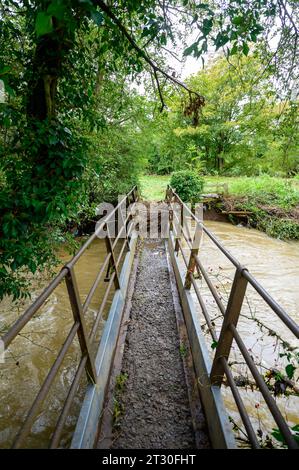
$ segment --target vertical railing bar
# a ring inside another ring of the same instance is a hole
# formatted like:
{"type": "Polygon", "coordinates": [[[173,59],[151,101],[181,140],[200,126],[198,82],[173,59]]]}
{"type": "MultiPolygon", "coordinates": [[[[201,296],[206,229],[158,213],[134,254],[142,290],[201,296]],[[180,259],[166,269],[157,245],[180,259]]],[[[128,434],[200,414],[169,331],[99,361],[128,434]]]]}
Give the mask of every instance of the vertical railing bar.
{"type": "Polygon", "coordinates": [[[52,437],[49,448],[52,449],[58,447],[63,429],[65,423],[68,416],[68,413],[72,404],[83,372],[87,361],[87,356],[82,356],[79,366],[77,370],[71,386],[70,388],[62,410],[58,419],[55,430],[52,437]]]}
{"type": "Polygon", "coordinates": [[[198,256],[199,248],[199,243],[200,243],[198,230],[199,228],[198,224],[197,224],[194,235],[192,245],[192,247],[190,251],[190,256],[188,264],[184,287],[189,290],[191,287],[191,274],[193,278],[193,275],[196,265],[196,258],[194,257],[198,256]]]}
{"type": "Polygon", "coordinates": [[[37,413],[40,407],[45,399],[54,380],[69,348],[72,343],[75,336],[80,326],[78,321],[73,324],[73,325],[59,353],[56,358],[33,403],[28,413],[24,423],[17,436],[13,445],[13,448],[20,448],[23,441],[30,431],[37,413]]]}
{"type": "MultiPolygon", "coordinates": [[[[173,224],[173,231],[175,238],[175,245],[174,250],[178,255],[179,247],[179,240],[181,236],[180,231],[180,227],[178,232],[177,227],[176,229],[175,224],[173,224]]],[[[176,214],[175,216],[177,217],[176,214]]]]}
{"type": "Polygon", "coordinates": [[[112,266],[110,268],[112,267],[115,273],[114,281],[116,290],[117,289],[120,289],[120,284],[118,271],[115,258],[111,240],[109,233],[108,226],[107,229],[107,235],[105,238],[105,239],[107,250],[111,255],[111,262],[112,266]]]}
{"type": "Polygon", "coordinates": [[[212,325],[210,317],[201,295],[199,291],[199,289],[193,276],[192,275],[191,279],[194,289],[200,305],[211,335],[214,342],[218,342],[218,338],[215,331],[215,327],[212,325]]]}
{"type": "MultiPolygon", "coordinates": [[[[213,341],[217,341],[217,337],[215,331],[215,330],[212,324],[206,307],[204,303],[193,275],[191,275],[191,281],[193,285],[195,292],[196,295],[200,305],[211,335],[213,340],[213,341]]],[[[188,261],[187,257],[184,253],[182,247],[181,242],[179,242],[179,249],[181,249],[183,260],[186,266],[186,269],[188,266],[188,261]]]]}
{"type": "Polygon", "coordinates": [[[194,256],[199,269],[203,276],[209,289],[213,296],[219,308],[220,311],[224,316],[225,312],[225,308],[221,301],[215,288],[210,279],[198,256],[194,256]]]}
{"type": "MultiPolygon", "coordinates": [[[[121,258],[123,254],[124,249],[126,245],[126,243],[124,242],[117,259],[116,264],[117,269],[118,267],[118,266],[121,260],[121,258]]],[[[133,226],[131,226],[129,230],[128,235],[129,236],[133,228],[133,226]]]]}
{"type": "Polygon", "coordinates": [[[233,336],[229,328],[230,323],[237,325],[247,287],[247,281],[242,274],[244,268],[240,269],[236,269],[234,280],[232,285],[228,302],[220,334],[218,343],[217,345],[210,375],[212,384],[215,385],[221,386],[224,374],[223,366],[219,359],[222,357],[228,358],[230,353],[233,339],[233,336]]]}
{"type": "Polygon", "coordinates": [[[253,448],[261,448],[252,425],[250,421],[249,416],[246,409],[240,394],[236,385],[230,368],[227,363],[227,360],[223,357],[221,357],[221,361],[229,384],[236,404],[239,411],[240,415],[248,436],[248,438],[253,448]]]}
{"type": "Polygon", "coordinates": [[[96,315],[95,321],[93,325],[92,329],[89,335],[89,340],[91,343],[94,339],[98,325],[102,316],[103,311],[111,288],[114,281],[115,276],[115,272],[113,272],[109,281],[108,285],[101,303],[101,305],[96,315]]]}
{"type": "Polygon", "coordinates": [[[90,290],[83,304],[82,309],[83,313],[85,313],[86,309],[87,309],[90,302],[100,281],[108,262],[109,262],[111,255],[109,252],[106,256],[105,260],[90,290]]]}
{"type": "Polygon", "coordinates": [[[291,448],[297,449],[298,447],[290,431],[288,426],[283,417],[273,397],[272,397],[266,384],[259,372],[246,347],[236,328],[234,324],[230,324],[229,327],[238,346],[254,378],[256,383],[262,394],[272,415],[285,439],[288,446],[291,448]]]}
{"type": "Polygon", "coordinates": [[[74,270],[73,268],[70,268],[67,276],[66,277],[66,283],[70,302],[73,314],[75,321],[79,321],[80,325],[78,332],[78,338],[82,354],[82,356],[87,355],[87,360],[86,367],[87,375],[89,379],[96,383],[97,377],[95,366],[88,337],[81,303],[77,286],[74,270]]]}
{"type": "Polygon", "coordinates": [[[125,239],[128,251],[130,251],[130,245],[128,240],[127,227],[127,222],[129,219],[130,215],[127,216],[125,220],[120,206],[120,213],[123,225],[116,238],[112,246],[112,249],[114,249],[120,237],[120,235],[125,229],[125,239]]]}

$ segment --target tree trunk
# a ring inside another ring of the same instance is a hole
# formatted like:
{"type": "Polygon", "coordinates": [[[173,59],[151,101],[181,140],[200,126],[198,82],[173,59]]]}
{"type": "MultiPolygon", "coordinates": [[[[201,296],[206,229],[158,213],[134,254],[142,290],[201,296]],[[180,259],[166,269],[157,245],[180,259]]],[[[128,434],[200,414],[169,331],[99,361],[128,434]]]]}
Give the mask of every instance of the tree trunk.
{"type": "Polygon", "coordinates": [[[27,115],[29,119],[33,118],[39,121],[50,120],[56,116],[56,97],[58,80],[61,74],[63,62],[66,53],[69,49],[69,45],[64,40],[62,31],[53,38],[49,35],[43,36],[38,42],[32,64],[31,73],[31,77],[28,84],[27,107],[27,115]]]}

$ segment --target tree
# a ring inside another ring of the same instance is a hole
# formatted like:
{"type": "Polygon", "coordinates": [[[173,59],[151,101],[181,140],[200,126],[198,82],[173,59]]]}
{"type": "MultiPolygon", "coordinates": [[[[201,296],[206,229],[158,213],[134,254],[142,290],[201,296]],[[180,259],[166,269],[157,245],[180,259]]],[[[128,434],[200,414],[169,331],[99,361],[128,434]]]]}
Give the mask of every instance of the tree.
{"type": "Polygon", "coordinates": [[[157,54],[182,36],[181,28],[176,29],[177,17],[187,27],[197,27],[201,34],[196,43],[186,48],[185,53],[199,55],[205,51],[209,41],[216,47],[229,47],[229,55],[241,49],[244,54],[248,54],[250,40],[255,42],[270,22],[275,23],[277,15],[284,19],[283,32],[288,31],[292,44],[297,40],[297,29],[290,12],[295,2],[264,0],[229,1],[224,7],[221,0],[205,4],[191,0],[169,0],[165,2],[150,0],[103,1],[99,0],[3,0],[0,8],[0,39],[1,43],[0,76],[8,96],[6,102],[1,104],[1,178],[2,184],[0,197],[1,243],[1,295],[8,292],[19,296],[24,282],[18,274],[24,267],[32,272],[48,263],[53,253],[53,235],[49,227],[61,226],[74,216],[84,202],[82,187],[89,160],[88,141],[85,130],[81,131],[82,122],[99,129],[110,119],[100,104],[98,91],[105,73],[112,77],[120,68],[123,74],[133,78],[145,70],[150,70],[161,102],[161,109],[165,108],[162,79],[167,79],[186,93],[186,112],[196,121],[205,99],[165,69],[157,54]]]}
{"type": "Polygon", "coordinates": [[[298,117],[297,113],[298,103],[288,100],[279,101],[275,89],[275,78],[270,70],[264,73],[262,62],[258,54],[251,54],[247,57],[236,56],[228,61],[225,57],[219,57],[209,64],[205,69],[188,79],[189,86],[201,93],[205,93],[206,104],[201,111],[199,122],[195,127],[192,117],[182,115],[180,94],[168,98],[170,111],[163,116],[163,130],[157,133],[157,137],[153,138],[154,143],[162,139],[155,159],[151,159],[153,171],[159,172],[161,168],[168,172],[179,169],[196,168],[210,172],[226,172],[226,174],[258,174],[262,172],[284,175],[296,170],[298,166],[298,117]],[[262,71],[264,76],[258,79],[262,71]]]}

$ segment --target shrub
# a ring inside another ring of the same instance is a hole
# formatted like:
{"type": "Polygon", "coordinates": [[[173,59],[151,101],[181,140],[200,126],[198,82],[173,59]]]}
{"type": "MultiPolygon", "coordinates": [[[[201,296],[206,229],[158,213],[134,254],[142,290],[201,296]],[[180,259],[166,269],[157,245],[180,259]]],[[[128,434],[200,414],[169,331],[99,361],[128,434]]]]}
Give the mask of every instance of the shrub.
{"type": "Polygon", "coordinates": [[[194,203],[200,196],[202,192],[203,188],[204,182],[203,178],[199,177],[194,171],[190,170],[184,170],[173,173],[170,182],[171,187],[175,190],[181,199],[185,202],[190,202],[194,203]]]}

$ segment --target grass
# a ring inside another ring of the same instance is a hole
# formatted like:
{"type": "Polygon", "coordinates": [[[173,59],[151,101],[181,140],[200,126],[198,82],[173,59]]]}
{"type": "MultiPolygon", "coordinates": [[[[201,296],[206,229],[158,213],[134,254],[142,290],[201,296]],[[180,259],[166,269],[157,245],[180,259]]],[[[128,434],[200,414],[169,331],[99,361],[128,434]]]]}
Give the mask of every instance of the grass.
{"type": "Polygon", "coordinates": [[[187,348],[183,342],[182,344],[180,344],[179,350],[181,358],[183,359],[187,356],[188,352],[187,348]]]}
{"type": "Polygon", "coordinates": [[[116,378],[115,385],[115,389],[113,401],[114,402],[113,409],[113,423],[114,427],[118,427],[120,418],[124,413],[124,406],[121,401],[121,396],[124,390],[124,388],[128,379],[128,374],[126,373],[120,373],[116,378]]]}
{"type": "Polygon", "coordinates": [[[145,175],[140,178],[141,194],[143,199],[153,201],[157,201],[164,200],[167,186],[170,180],[170,175],[145,175]]]}
{"type": "Polygon", "coordinates": [[[266,204],[288,209],[293,207],[299,204],[299,187],[297,179],[287,179],[272,177],[265,175],[264,176],[254,177],[239,177],[233,178],[205,177],[206,189],[213,185],[217,193],[217,184],[221,192],[221,184],[225,184],[226,188],[225,188],[230,196],[243,197],[248,196],[254,204],[266,204]]]}
{"type": "MultiPolygon", "coordinates": [[[[272,204],[287,209],[299,204],[299,179],[295,178],[291,179],[287,179],[272,177],[266,175],[257,177],[236,177],[204,176],[205,183],[204,192],[224,192],[231,196],[242,197],[247,196],[262,204],[272,204]]],[[[145,200],[150,200],[154,201],[163,200],[165,196],[166,187],[170,180],[171,175],[143,175],[140,179],[141,192],[142,196],[145,200]]]]}
{"type": "MultiPolygon", "coordinates": [[[[299,178],[281,178],[264,175],[256,177],[238,177],[204,176],[204,193],[221,193],[232,198],[235,210],[249,210],[252,214],[249,221],[251,226],[255,227],[273,237],[284,239],[299,239],[299,225],[297,216],[290,216],[291,212],[296,214],[297,209],[299,205],[299,178]]],[[[145,200],[155,201],[164,200],[166,188],[172,175],[143,175],[140,179],[141,192],[142,196],[145,200]]]]}

